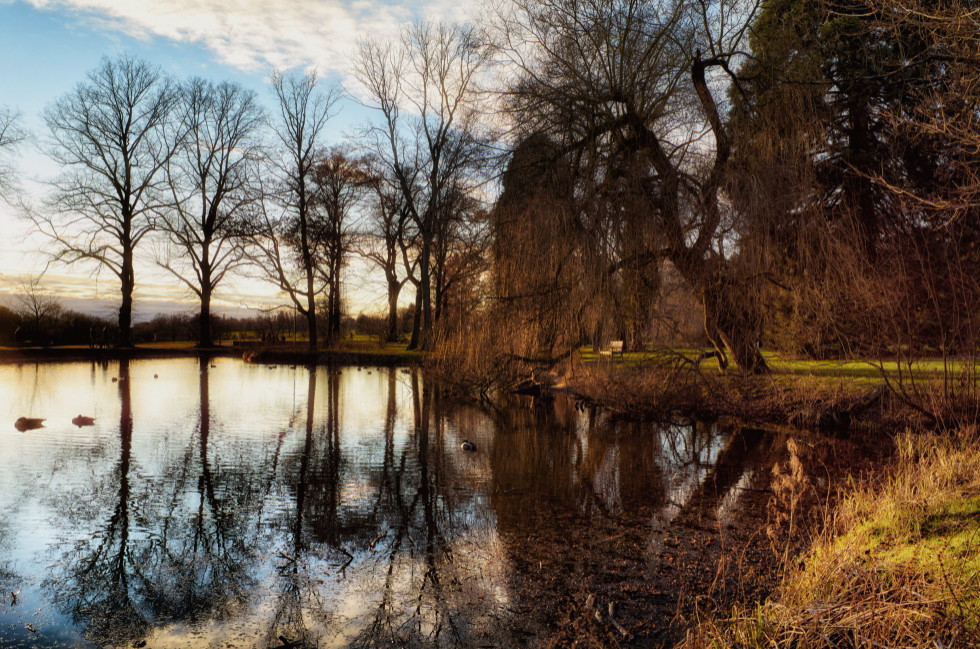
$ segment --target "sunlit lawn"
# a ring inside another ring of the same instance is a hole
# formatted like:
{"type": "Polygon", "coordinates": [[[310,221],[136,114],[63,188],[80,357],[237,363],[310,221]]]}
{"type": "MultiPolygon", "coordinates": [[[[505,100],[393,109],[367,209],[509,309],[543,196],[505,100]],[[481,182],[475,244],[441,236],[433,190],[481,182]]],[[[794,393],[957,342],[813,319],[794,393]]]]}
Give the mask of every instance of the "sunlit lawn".
{"type": "MultiPolygon", "coordinates": [[[[927,358],[916,360],[910,365],[906,362],[873,359],[863,360],[813,360],[793,358],[776,352],[762,352],[774,375],[807,376],[847,379],[858,382],[884,383],[884,372],[891,380],[908,379],[911,375],[915,378],[929,379],[941,377],[945,374],[950,377],[957,378],[970,372],[973,368],[970,360],[957,359],[927,358]]],[[[704,349],[684,347],[651,349],[645,352],[627,352],[612,359],[608,355],[600,356],[589,346],[579,351],[583,361],[590,362],[637,364],[647,361],[668,361],[682,357],[693,362],[704,349]]],[[[703,372],[718,372],[719,366],[716,358],[707,358],[701,362],[700,367],[703,372]]]]}

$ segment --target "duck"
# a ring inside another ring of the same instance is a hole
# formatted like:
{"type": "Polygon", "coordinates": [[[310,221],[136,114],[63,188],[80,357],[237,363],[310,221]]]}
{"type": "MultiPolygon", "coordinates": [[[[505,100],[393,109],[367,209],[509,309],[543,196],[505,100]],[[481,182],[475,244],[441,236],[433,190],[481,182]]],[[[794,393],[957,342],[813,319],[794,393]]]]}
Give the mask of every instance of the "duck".
{"type": "Polygon", "coordinates": [[[476,444],[466,439],[464,439],[460,446],[461,450],[469,452],[475,452],[477,449],[476,444]]]}
{"type": "Polygon", "coordinates": [[[72,419],[72,423],[78,427],[89,426],[93,426],[96,418],[80,415],[72,419]]]}
{"type": "Polygon", "coordinates": [[[16,420],[14,425],[17,430],[21,432],[28,430],[36,429],[44,427],[43,423],[46,419],[42,418],[33,418],[21,417],[16,420]]]}

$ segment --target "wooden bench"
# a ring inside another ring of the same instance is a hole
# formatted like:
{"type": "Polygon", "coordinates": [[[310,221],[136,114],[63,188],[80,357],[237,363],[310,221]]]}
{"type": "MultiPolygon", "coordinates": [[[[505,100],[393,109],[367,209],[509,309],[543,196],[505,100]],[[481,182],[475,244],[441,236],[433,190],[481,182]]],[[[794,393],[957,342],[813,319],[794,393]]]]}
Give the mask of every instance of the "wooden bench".
{"type": "Polygon", "coordinates": [[[618,354],[622,360],[624,352],[623,351],[624,343],[621,339],[616,341],[610,341],[608,348],[600,350],[599,354],[600,358],[607,356],[612,360],[618,354]]]}

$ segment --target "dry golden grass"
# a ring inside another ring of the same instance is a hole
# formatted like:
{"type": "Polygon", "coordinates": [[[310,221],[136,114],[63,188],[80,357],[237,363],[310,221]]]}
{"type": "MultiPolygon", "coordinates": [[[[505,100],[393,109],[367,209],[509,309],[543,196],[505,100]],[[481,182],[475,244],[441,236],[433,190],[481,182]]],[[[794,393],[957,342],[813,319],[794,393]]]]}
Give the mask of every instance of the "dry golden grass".
{"type": "Polygon", "coordinates": [[[917,647],[944,648],[980,646],[980,454],[980,437],[972,427],[944,436],[905,433],[899,438],[897,463],[880,482],[852,486],[852,491],[843,498],[807,554],[798,561],[787,560],[781,585],[770,600],[753,608],[738,608],[729,619],[703,618],[680,646],[685,649],[716,648],[794,647],[798,649],[840,647],[917,647]]]}

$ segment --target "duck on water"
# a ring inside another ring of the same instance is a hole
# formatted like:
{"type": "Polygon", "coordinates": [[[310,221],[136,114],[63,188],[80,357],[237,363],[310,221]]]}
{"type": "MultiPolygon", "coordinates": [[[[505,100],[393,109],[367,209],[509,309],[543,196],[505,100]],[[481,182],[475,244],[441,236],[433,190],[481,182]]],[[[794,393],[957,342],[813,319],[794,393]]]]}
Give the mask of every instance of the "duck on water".
{"type": "Polygon", "coordinates": [[[44,427],[44,418],[36,418],[20,417],[15,421],[14,425],[17,430],[21,432],[40,428],[44,427]]]}

